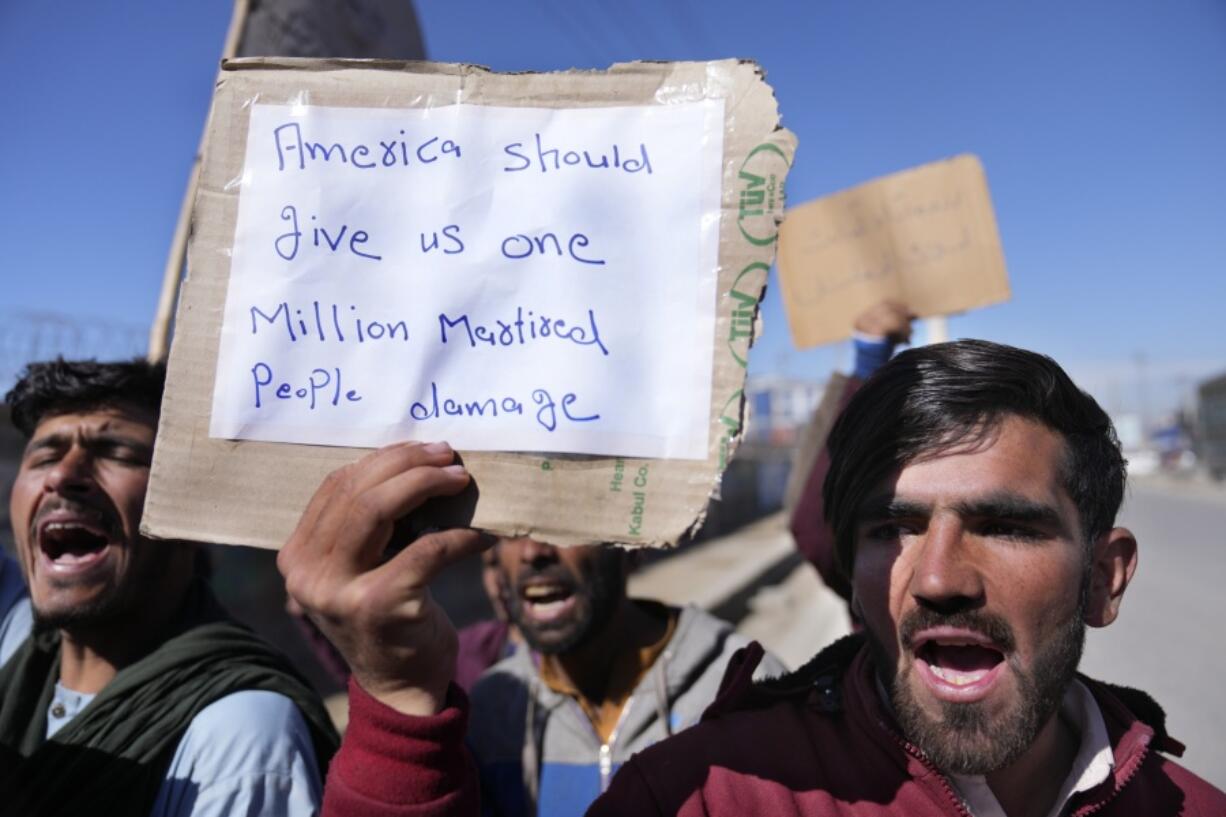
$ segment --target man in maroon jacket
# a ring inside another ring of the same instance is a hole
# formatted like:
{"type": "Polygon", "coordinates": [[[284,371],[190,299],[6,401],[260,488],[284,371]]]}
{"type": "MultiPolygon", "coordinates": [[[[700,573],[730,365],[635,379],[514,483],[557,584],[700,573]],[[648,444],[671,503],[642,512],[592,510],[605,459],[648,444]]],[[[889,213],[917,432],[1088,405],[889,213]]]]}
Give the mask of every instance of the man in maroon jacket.
{"type": "MultiPolygon", "coordinates": [[[[1161,755],[1183,748],[1166,735],[1161,711],[1145,694],[1096,682],[1076,673],[1086,627],[1111,624],[1136,566],[1137,541],[1114,521],[1123,496],[1124,462],[1107,416],[1050,359],[978,340],[905,351],[871,377],[851,401],[829,437],[830,467],[823,503],[865,632],[835,644],[792,676],[759,685],[749,680],[761,651],[752,647],[732,660],[720,697],[700,724],[638,755],[624,766],[590,815],[1036,815],[1226,815],[1226,795],[1161,755]]],[[[328,781],[326,815],[459,815],[476,811],[473,777],[461,747],[465,704],[435,657],[450,634],[423,596],[422,583],[457,551],[479,547],[475,533],[452,531],[413,545],[398,557],[401,570],[384,571],[335,555],[377,551],[334,522],[376,510],[390,520],[427,496],[460,489],[434,473],[451,458],[426,461],[382,451],[349,475],[318,496],[281,559],[293,594],[332,629],[355,668],[351,728],[328,781]],[[366,472],[385,475],[365,500],[366,472]],[[410,497],[407,484],[427,486],[410,497]]]]}

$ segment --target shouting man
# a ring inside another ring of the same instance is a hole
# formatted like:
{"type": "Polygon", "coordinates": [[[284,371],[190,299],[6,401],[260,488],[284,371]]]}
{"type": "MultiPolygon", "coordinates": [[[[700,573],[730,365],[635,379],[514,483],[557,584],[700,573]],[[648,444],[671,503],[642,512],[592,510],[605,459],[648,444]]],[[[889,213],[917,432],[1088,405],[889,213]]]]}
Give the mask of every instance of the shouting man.
{"type": "MultiPolygon", "coordinates": [[[[681,609],[626,596],[630,552],[615,547],[595,546],[560,548],[523,538],[499,541],[495,549],[511,620],[529,646],[494,666],[473,689],[469,739],[480,770],[483,802],[488,813],[503,815],[572,815],[582,813],[607,786],[615,770],[636,752],[696,722],[714,698],[732,652],[748,643],[726,623],[691,605],[681,609]]],[[[760,668],[762,674],[779,675],[786,668],[768,655],[760,668]]]]}
{"type": "Polygon", "coordinates": [[[26,816],[101,812],[117,815],[311,815],[319,809],[321,776],[337,739],[319,699],[284,659],[225,615],[208,588],[203,551],[187,543],[150,541],[139,534],[165,371],[143,361],[107,364],[58,361],[31,365],[7,397],[15,426],[28,438],[10,500],[13,534],[29,597],[18,589],[11,562],[0,569],[0,622],[0,800],[6,813],[26,816]]]}
{"type": "Polygon", "coordinates": [[[1123,497],[1126,467],[1108,417],[1050,358],[978,340],[908,350],[881,368],[851,400],[830,435],[824,506],[864,632],[831,646],[793,676],[754,686],[744,677],[732,679],[721,711],[694,730],[633,760],[595,814],[721,814],[748,813],[954,815],[1033,817],[1072,814],[1213,814],[1226,810],[1223,794],[1158,753],[1183,751],[1165,732],[1163,713],[1144,693],[1096,682],[1077,674],[1086,628],[1112,624],[1137,564],[1137,542],[1114,522],[1123,497]],[[778,751],[745,751],[754,736],[768,736],[778,751]]]}

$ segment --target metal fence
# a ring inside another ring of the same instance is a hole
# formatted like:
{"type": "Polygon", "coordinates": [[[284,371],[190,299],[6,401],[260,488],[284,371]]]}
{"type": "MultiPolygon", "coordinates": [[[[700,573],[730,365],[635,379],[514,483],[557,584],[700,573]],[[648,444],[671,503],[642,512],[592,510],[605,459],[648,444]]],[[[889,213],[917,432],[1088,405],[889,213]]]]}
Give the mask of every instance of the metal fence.
{"type": "Polygon", "coordinates": [[[60,355],[69,358],[95,358],[101,360],[124,359],[144,354],[147,341],[147,328],[112,320],[60,314],[52,312],[3,310],[0,314],[0,395],[10,387],[18,374],[28,362],[50,359],[60,355]]]}

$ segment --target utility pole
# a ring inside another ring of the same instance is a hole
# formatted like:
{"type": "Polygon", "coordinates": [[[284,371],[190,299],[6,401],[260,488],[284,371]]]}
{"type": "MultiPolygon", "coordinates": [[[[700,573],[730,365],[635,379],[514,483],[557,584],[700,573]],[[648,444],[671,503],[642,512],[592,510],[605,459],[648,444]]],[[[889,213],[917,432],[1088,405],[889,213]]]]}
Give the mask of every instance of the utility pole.
{"type": "Polygon", "coordinates": [[[948,319],[946,316],[934,316],[924,320],[925,345],[947,342],[949,340],[948,319]]]}

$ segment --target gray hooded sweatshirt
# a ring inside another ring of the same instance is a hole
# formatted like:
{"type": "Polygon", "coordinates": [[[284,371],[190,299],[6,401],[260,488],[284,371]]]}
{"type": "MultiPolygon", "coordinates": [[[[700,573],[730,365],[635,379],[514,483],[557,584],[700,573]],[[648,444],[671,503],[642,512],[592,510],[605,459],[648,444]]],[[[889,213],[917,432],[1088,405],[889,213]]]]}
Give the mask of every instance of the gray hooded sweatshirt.
{"type": "MultiPolygon", "coordinates": [[[[672,638],[631,695],[607,744],[602,741],[576,700],[549,689],[540,678],[532,651],[523,648],[489,669],[474,687],[468,740],[480,769],[483,813],[503,817],[569,817],[583,814],[594,799],[606,788],[614,772],[629,756],[696,722],[715,697],[728,660],[735,651],[750,642],[726,623],[691,605],[682,609],[672,638]]],[[[787,667],[768,654],[758,668],[763,678],[783,674],[787,667]]]]}

